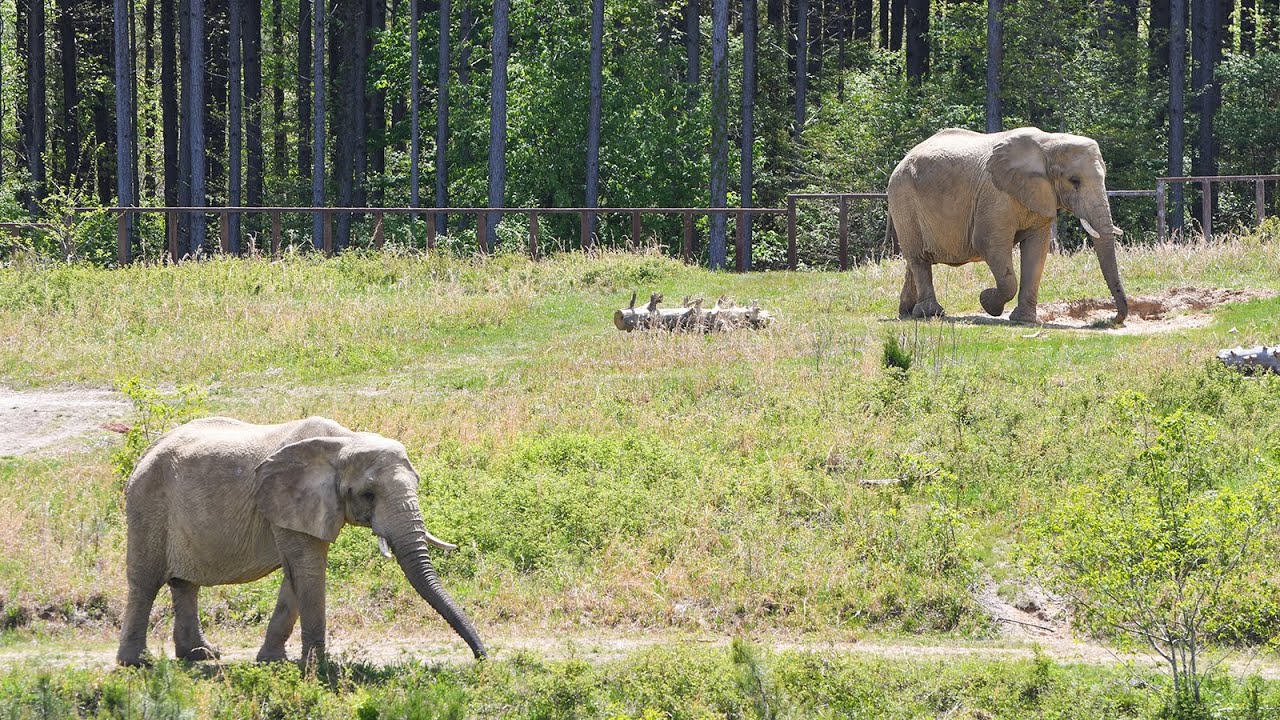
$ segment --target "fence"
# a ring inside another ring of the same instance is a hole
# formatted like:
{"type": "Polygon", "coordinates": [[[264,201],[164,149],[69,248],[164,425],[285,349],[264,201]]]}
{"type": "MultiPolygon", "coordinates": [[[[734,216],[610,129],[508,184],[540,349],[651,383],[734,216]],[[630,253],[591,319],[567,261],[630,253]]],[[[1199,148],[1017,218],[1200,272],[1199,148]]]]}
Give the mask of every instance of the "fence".
{"type": "MultiPolygon", "coordinates": [[[[184,216],[219,217],[221,251],[231,252],[231,218],[242,215],[265,214],[271,218],[271,251],[274,256],[280,252],[282,215],[300,214],[320,217],[322,230],[320,241],[312,243],[328,254],[333,253],[333,219],[335,214],[368,215],[374,218],[373,246],[380,249],[385,241],[384,220],[387,215],[406,215],[426,218],[427,248],[435,249],[437,215],[475,215],[478,252],[488,254],[488,230],[491,219],[495,224],[507,215],[525,215],[528,223],[528,253],[535,258],[538,254],[540,215],[579,215],[581,230],[581,249],[588,250],[594,246],[593,219],[601,215],[629,215],[631,246],[640,247],[644,215],[678,215],[683,219],[682,258],[691,263],[694,253],[694,217],[727,215],[735,218],[735,268],[740,272],[747,271],[751,254],[750,241],[746,239],[744,217],[786,215],[787,237],[786,267],[792,270],[798,269],[798,202],[835,200],[838,214],[837,257],[841,271],[849,268],[849,217],[851,200],[884,200],[884,192],[858,192],[850,193],[798,193],[788,195],[786,208],[664,208],[660,207],[588,208],[494,208],[452,207],[448,208],[292,207],[113,207],[108,210],[117,216],[117,261],[123,265],[131,261],[130,217],[149,213],[165,215],[169,257],[177,261],[181,256],[178,244],[179,219],[184,216]]],[[[1280,181],[1280,175],[1240,175],[1228,176],[1158,177],[1155,190],[1108,190],[1111,198],[1154,197],[1156,202],[1157,238],[1163,242],[1168,236],[1167,195],[1170,184],[1198,183],[1202,190],[1201,228],[1207,238],[1212,232],[1212,184],[1218,182],[1253,182],[1255,186],[1255,220],[1260,224],[1265,218],[1265,183],[1280,181]]]]}

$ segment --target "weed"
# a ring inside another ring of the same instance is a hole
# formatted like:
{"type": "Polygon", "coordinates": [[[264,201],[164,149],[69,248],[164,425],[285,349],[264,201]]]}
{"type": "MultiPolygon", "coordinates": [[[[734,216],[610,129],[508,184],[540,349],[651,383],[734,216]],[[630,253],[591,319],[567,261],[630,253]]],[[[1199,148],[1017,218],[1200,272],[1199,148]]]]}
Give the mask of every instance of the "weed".
{"type": "Polygon", "coordinates": [[[193,386],[180,386],[171,394],[145,385],[135,377],[117,382],[118,389],[130,399],[134,406],[135,413],[132,425],[125,435],[123,446],[112,455],[112,464],[117,476],[123,480],[130,476],[138,460],[150,445],[164,433],[173,428],[204,413],[207,401],[206,392],[193,386]]]}

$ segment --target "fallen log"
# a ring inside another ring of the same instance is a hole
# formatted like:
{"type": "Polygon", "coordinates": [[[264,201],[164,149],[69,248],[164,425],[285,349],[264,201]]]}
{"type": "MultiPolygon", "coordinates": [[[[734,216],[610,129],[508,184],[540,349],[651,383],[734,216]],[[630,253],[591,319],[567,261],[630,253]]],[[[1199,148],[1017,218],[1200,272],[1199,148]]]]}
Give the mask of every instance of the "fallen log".
{"type": "Polygon", "coordinates": [[[1257,346],[1249,348],[1239,347],[1221,350],[1217,354],[1218,359],[1227,366],[1235,368],[1248,372],[1256,372],[1269,371],[1275,373],[1280,373],[1280,347],[1257,346]]]}
{"type": "Polygon", "coordinates": [[[759,329],[767,326],[773,317],[766,311],[759,308],[757,300],[747,307],[740,307],[722,296],[711,309],[703,309],[703,299],[685,297],[680,308],[658,308],[664,296],[657,293],[651,294],[648,305],[636,307],[636,293],[633,293],[629,306],[614,312],[614,324],[619,330],[626,331],[661,329],[671,331],[714,332],[742,328],[759,329]]]}

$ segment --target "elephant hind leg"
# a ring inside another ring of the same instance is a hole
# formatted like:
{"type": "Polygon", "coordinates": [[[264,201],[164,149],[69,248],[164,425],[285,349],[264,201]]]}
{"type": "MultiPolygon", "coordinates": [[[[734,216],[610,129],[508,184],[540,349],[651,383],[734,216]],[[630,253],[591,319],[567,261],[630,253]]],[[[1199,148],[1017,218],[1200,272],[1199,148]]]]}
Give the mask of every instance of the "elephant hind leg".
{"type": "Polygon", "coordinates": [[[164,582],[159,578],[139,577],[130,573],[127,604],[122,621],[121,636],[116,659],[118,664],[125,666],[140,666],[149,664],[146,654],[146,644],[150,613],[156,596],[164,582]]]}
{"type": "Polygon", "coordinates": [[[907,319],[912,317],[912,313],[917,301],[917,294],[914,277],[909,262],[906,269],[904,283],[900,294],[899,315],[899,319],[907,319]]]}
{"type": "Polygon", "coordinates": [[[171,579],[169,583],[174,605],[174,632],[175,656],[179,659],[191,661],[216,660],[219,656],[218,651],[204,638],[200,625],[198,613],[198,598],[199,586],[182,579],[171,579]]]}

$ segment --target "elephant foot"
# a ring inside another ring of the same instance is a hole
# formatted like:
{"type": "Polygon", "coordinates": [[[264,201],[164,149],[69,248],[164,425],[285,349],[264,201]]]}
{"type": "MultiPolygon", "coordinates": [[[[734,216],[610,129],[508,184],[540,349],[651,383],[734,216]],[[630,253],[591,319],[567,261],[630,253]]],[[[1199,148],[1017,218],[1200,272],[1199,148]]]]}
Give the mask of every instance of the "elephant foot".
{"type": "Polygon", "coordinates": [[[1027,309],[1022,306],[1019,306],[1010,313],[1010,320],[1016,322],[1034,324],[1038,324],[1038,316],[1035,308],[1027,309]]]}
{"type": "Polygon", "coordinates": [[[152,656],[144,650],[138,653],[118,653],[116,661],[119,666],[125,667],[148,668],[152,667],[154,662],[152,656]]]}
{"type": "Polygon", "coordinates": [[[261,663],[274,662],[284,662],[288,660],[287,654],[284,648],[273,648],[269,649],[264,647],[256,654],[255,662],[261,663]]]}
{"type": "Polygon", "coordinates": [[[914,307],[911,314],[914,318],[925,319],[937,317],[941,317],[945,314],[943,309],[935,299],[931,298],[918,302],[914,307]]]}
{"type": "Polygon", "coordinates": [[[998,317],[1003,314],[1004,308],[1007,301],[999,299],[999,291],[994,288],[990,288],[983,290],[980,294],[980,302],[985,312],[994,317],[998,317]]]}
{"type": "Polygon", "coordinates": [[[201,645],[193,648],[177,651],[176,656],[178,659],[190,662],[196,662],[216,660],[220,658],[220,654],[217,649],[207,645],[201,645]]]}

